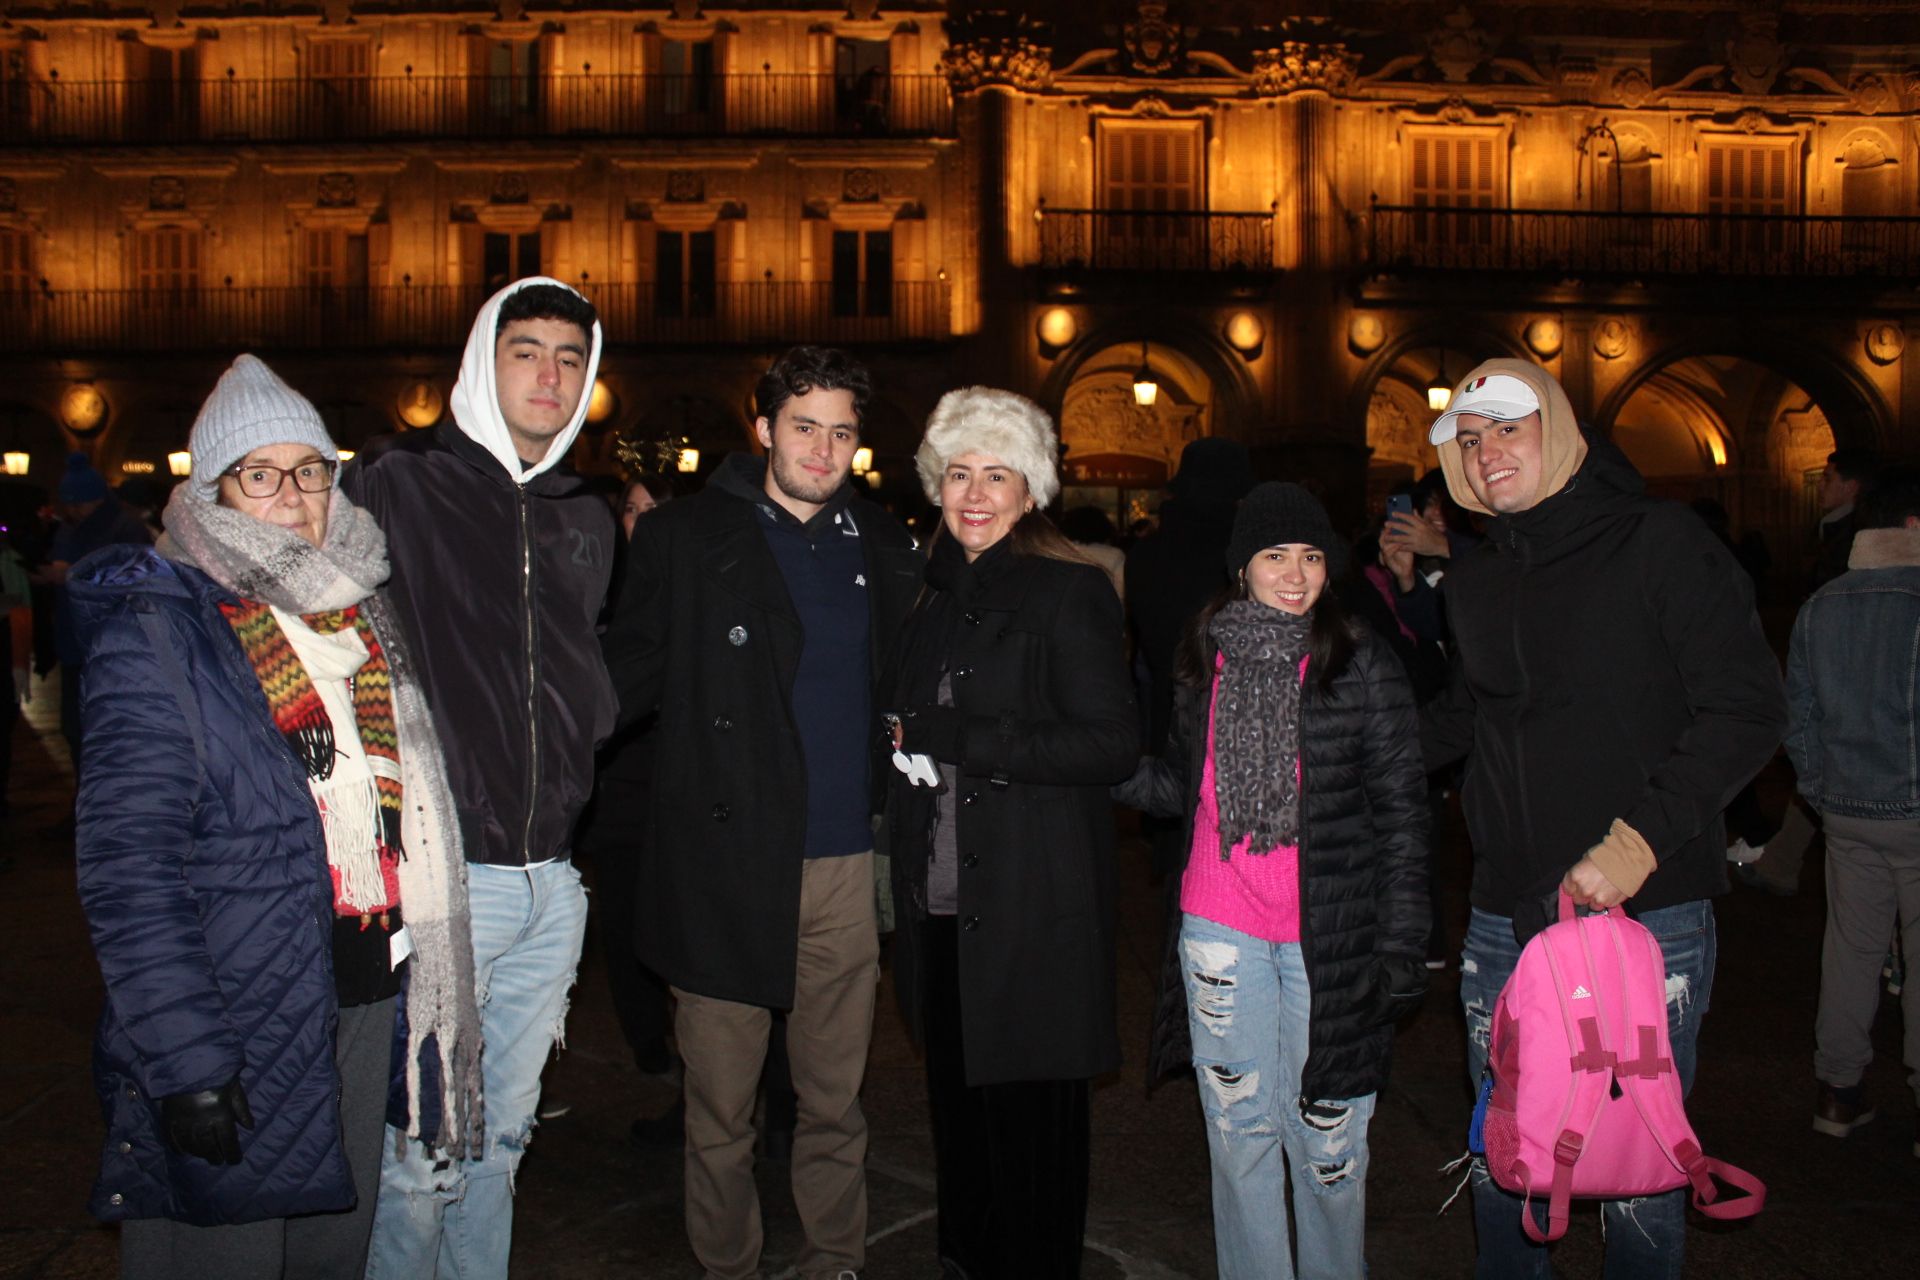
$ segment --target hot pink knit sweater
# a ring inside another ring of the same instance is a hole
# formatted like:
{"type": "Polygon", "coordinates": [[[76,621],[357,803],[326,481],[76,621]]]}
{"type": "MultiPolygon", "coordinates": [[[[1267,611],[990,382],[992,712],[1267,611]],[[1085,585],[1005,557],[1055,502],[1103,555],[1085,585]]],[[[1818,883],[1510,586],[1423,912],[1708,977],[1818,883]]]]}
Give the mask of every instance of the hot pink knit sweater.
{"type": "MultiPolygon", "coordinates": [[[[1217,702],[1219,679],[1217,672],[1209,702],[1206,749],[1189,855],[1181,889],[1182,911],[1272,943],[1300,942],[1300,885],[1297,845],[1280,845],[1262,856],[1249,853],[1250,837],[1242,837],[1224,861],[1219,855],[1219,822],[1214,759],[1214,709],[1217,702]]],[[[1307,662],[1303,658],[1299,670],[1304,681],[1307,662]]]]}

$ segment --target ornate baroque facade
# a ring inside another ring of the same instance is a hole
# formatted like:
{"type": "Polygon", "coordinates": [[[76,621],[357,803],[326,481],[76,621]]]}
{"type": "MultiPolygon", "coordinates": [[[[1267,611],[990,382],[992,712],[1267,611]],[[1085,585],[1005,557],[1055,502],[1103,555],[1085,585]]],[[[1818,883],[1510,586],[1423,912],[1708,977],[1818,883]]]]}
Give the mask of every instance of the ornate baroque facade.
{"type": "Polygon", "coordinates": [[[1836,441],[1904,450],[1920,422],[1920,12],[1903,0],[1559,0],[1514,4],[1101,0],[1062,3],[640,4],[65,4],[0,2],[1,445],[29,453],[35,479],[76,443],[107,467],[163,465],[220,364],[243,347],[263,351],[321,403],[347,442],[437,417],[472,310],[499,281],[536,271],[579,282],[607,316],[606,394],[581,462],[609,467],[612,432],[690,439],[709,454],[744,444],[747,390],[767,353],[799,339],[858,345],[883,384],[872,432],[888,488],[912,488],[907,459],[933,398],[964,379],[1018,387],[1059,412],[1078,494],[1125,514],[1158,488],[1186,440],[1207,432],[1244,438],[1271,469],[1307,476],[1353,517],[1366,490],[1428,465],[1426,387],[1493,353],[1539,359],[1665,493],[1721,498],[1740,522],[1796,546],[1809,518],[1809,477],[1836,441]],[[1147,406],[1131,390],[1143,369],[1161,393],[1147,406]]]}

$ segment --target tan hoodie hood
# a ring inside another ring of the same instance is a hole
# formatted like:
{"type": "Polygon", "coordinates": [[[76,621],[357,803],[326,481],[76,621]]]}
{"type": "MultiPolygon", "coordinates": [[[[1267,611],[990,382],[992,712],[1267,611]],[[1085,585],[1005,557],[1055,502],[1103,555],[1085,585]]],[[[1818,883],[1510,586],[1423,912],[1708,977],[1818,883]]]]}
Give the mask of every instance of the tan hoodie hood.
{"type": "Polygon", "coordinates": [[[560,280],[538,276],[520,279],[500,290],[483,304],[470,332],[450,404],[455,422],[462,432],[488,450],[517,483],[524,485],[564,460],[581,430],[587,414],[602,349],[602,331],[597,319],[593,327],[581,398],[568,425],[552,440],[544,457],[534,466],[524,466],[518,455],[510,431],[499,408],[495,360],[498,314],[505,299],[530,285],[552,285],[578,293],[560,280]]]}
{"type": "MultiPolygon", "coordinates": [[[[1498,373],[1518,378],[1532,388],[1541,405],[1542,436],[1542,482],[1529,508],[1563,489],[1586,456],[1587,448],[1570,401],[1558,381],[1544,369],[1528,361],[1498,357],[1481,363],[1468,373],[1453,390],[1456,399],[1473,380],[1498,373]]],[[[1462,451],[1456,436],[1437,446],[1440,463],[1454,501],[1464,508],[1485,515],[1495,514],[1480,502],[1467,482],[1462,451]]]]}

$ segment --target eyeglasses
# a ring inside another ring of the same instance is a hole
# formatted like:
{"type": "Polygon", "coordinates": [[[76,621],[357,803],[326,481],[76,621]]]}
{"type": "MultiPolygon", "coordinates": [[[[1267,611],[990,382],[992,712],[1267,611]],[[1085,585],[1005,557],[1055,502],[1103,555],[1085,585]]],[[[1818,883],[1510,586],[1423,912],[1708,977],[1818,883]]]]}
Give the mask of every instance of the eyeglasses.
{"type": "Polygon", "coordinates": [[[298,490],[307,493],[327,492],[332,486],[338,463],[317,458],[290,469],[261,464],[249,465],[237,464],[223,473],[235,477],[244,495],[256,499],[271,498],[280,493],[287,478],[292,478],[298,490]]]}

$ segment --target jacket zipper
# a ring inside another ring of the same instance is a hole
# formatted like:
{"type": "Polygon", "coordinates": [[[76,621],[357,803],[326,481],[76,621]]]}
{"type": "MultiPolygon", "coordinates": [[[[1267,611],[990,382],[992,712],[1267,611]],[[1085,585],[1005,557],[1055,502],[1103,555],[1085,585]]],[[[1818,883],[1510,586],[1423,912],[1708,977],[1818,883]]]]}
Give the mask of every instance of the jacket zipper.
{"type": "Polygon", "coordinates": [[[522,562],[522,609],[525,626],[528,770],[525,823],[523,831],[522,863],[533,862],[532,837],[537,799],[538,773],[538,688],[536,664],[536,623],[534,607],[532,537],[530,526],[530,502],[523,484],[517,487],[520,543],[522,562]]]}
{"type": "MultiPolygon", "coordinates": [[[[1299,944],[1303,968],[1307,970],[1310,998],[1313,979],[1309,966],[1312,956],[1309,947],[1309,904],[1307,882],[1308,835],[1307,792],[1308,772],[1306,767],[1309,703],[1313,696],[1311,684],[1313,674],[1310,663],[1306,685],[1301,692],[1301,719],[1299,744],[1298,827],[1296,839],[1296,864],[1299,944]]],[[[1309,1014],[1307,1030],[1307,1050],[1301,1065],[1301,1090],[1295,1105],[1303,1110],[1311,1101],[1307,1087],[1313,1062],[1311,1001],[1309,997],[1309,1014]]]]}
{"type": "Polygon", "coordinates": [[[1520,714],[1522,724],[1516,735],[1515,765],[1517,801],[1522,827],[1523,848],[1535,848],[1527,775],[1527,752],[1525,746],[1524,722],[1529,712],[1531,699],[1531,682],[1524,655],[1525,651],[1522,635],[1523,610],[1520,603],[1526,579],[1530,571],[1531,547],[1520,539],[1516,530],[1510,530],[1509,544],[1515,557],[1518,573],[1514,589],[1509,598],[1512,609],[1511,640],[1516,670],[1519,674],[1521,691],[1520,714]]]}

